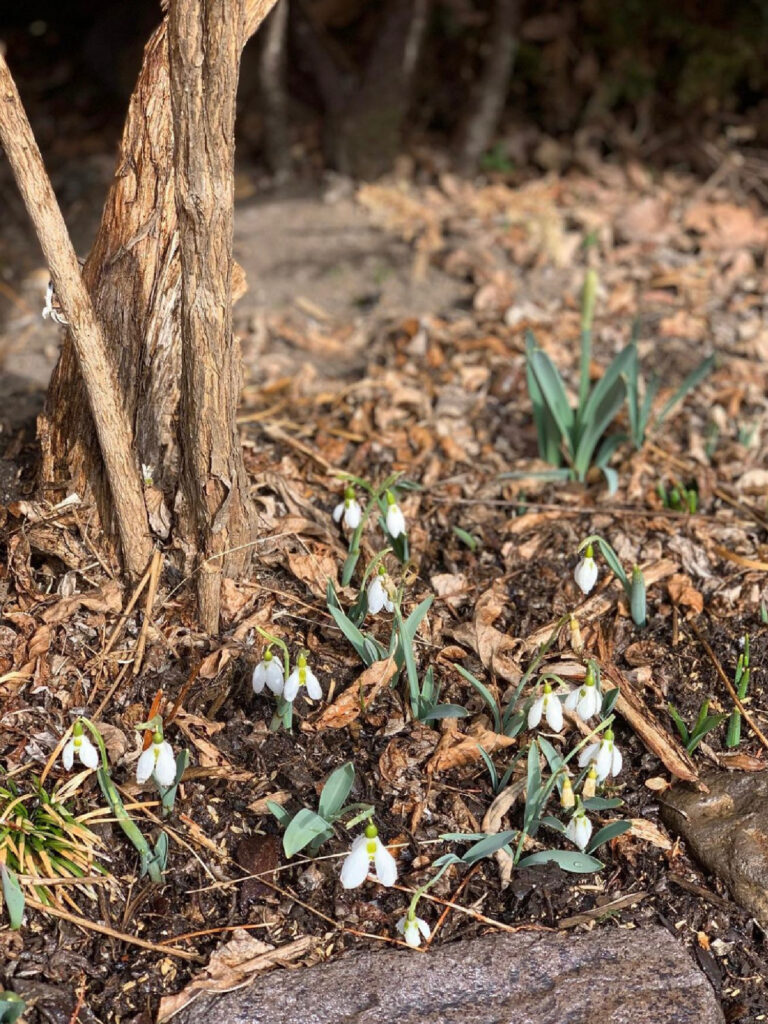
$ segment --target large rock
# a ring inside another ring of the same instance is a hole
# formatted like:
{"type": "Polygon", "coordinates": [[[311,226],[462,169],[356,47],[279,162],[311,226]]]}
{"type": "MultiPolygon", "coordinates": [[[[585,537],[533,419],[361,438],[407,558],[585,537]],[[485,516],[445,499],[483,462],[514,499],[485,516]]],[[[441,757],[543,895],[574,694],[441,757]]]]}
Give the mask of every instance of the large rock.
{"type": "Polygon", "coordinates": [[[752,773],[733,773],[716,771],[701,777],[709,792],[701,792],[686,784],[675,785],[665,794],[661,809],[661,816],[665,823],[684,838],[694,856],[705,868],[725,881],[734,899],[756,917],[764,926],[768,924],[768,772],[752,773]]]}
{"type": "Polygon", "coordinates": [[[632,930],[610,929],[583,935],[544,933],[495,934],[442,947],[423,955],[409,950],[362,953],[317,967],[269,973],[251,986],[219,997],[202,996],[173,1020],[179,1024],[195,1024],[212,1019],[220,1024],[391,1024],[704,1024],[723,1024],[724,1018],[707,980],[694,964],[682,945],[662,928],[632,930]]]}

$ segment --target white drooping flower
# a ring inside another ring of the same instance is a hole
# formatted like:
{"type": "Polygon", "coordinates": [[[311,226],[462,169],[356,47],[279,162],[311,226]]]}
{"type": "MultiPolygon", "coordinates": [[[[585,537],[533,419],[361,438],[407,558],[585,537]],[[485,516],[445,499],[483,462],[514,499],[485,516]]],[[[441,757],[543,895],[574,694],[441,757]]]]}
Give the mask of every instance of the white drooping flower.
{"type": "Polygon", "coordinates": [[[73,728],[73,734],[64,747],[62,753],[63,766],[69,771],[72,767],[76,755],[84,766],[93,769],[97,768],[99,760],[98,751],[87,735],[84,734],[82,722],[78,719],[73,728]]]}
{"type": "Polygon", "coordinates": [[[543,694],[530,706],[527,723],[529,731],[535,729],[539,726],[543,715],[550,728],[557,733],[563,729],[563,718],[562,705],[558,697],[552,691],[552,686],[547,682],[544,686],[543,694]]]}
{"type": "Polygon", "coordinates": [[[594,559],[592,546],[588,545],[584,556],[575,569],[574,576],[575,581],[585,595],[589,593],[595,585],[598,575],[598,570],[594,559]]]}
{"type": "Polygon", "coordinates": [[[380,566],[378,572],[369,585],[367,591],[367,605],[369,613],[374,615],[384,609],[388,612],[394,611],[394,604],[391,599],[387,590],[387,576],[383,566],[380,566]]]}
{"type": "Polygon", "coordinates": [[[402,934],[407,945],[413,948],[418,948],[421,944],[422,936],[425,941],[429,939],[431,935],[431,930],[429,924],[421,918],[417,917],[413,911],[409,910],[407,914],[398,921],[396,926],[399,933],[402,934]]]}
{"type": "Polygon", "coordinates": [[[140,755],[137,765],[137,783],[142,784],[152,776],[159,786],[166,788],[172,786],[176,777],[176,763],[171,745],[163,739],[163,733],[158,730],[154,732],[152,744],[140,755]]]}
{"type": "Polygon", "coordinates": [[[387,511],[386,516],[386,527],[388,532],[393,539],[406,532],[406,527],[404,515],[392,492],[388,490],[386,493],[387,511]]]}
{"type": "Polygon", "coordinates": [[[255,667],[252,677],[252,684],[254,692],[258,694],[262,692],[265,685],[277,696],[282,695],[284,688],[284,671],[283,666],[279,659],[275,659],[269,648],[265,653],[262,661],[255,667]]]}
{"type": "Polygon", "coordinates": [[[333,512],[333,517],[336,522],[340,522],[343,516],[345,525],[350,529],[354,530],[359,526],[362,514],[362,510],[360,505],[355,498],[355,493],[352,487],[345,488],[344,500],[337,505],[333,512]]]}
{"type": "Polygon", "coordinates": [[[154,486],[154,465],[142,463],[141,467],[142,475],[142,479],[145,486],[150,487],[154,486]]]}
{"type": "Polygon", "coordinates": [[[306,657],[303,653],[298,656],[297,666],[291,674],[285,684],[282,695],[285,701],[293,702],[298,694],[300,687],[305,686],[308,698],[319,701],[322,697],[322,690],[320,684],[315,675],[307,665],[306,657]]]}
{"type": "Polygon", "coordinates": [[[615,777],[621,771],[623,760],[621,753],[614,742],[614,735],[612,729],[607,729],[601,740],[594,743],[583,749],[579,757],[579,766],[584,767],[591,763],[594,764],[598,782],[602,782],[610,775],[615,777]]]}
{"type": "Polygon", "coordinates": [[[349,889],[358,887],[363,884],[367,877],[372,862],[378,881],[385,886],[393,886],[397,879],[397,866],[394,858],[378,837],[378,831],[375,825],[369,824],[366,828],[364,834],[356,838],[342,866],[340,879],[344,888],[349,889]]]}
{"type": "Polygon", "coordinates": [[[565,708],[575,712],[582,720],[586,722],[600,711],[602,704],[602,697],[591,669],[588,669],[584,683],[570,692],[565,701],[565,708]]]}
{"type": "Polygon", "coordinates": [[[565,830],[566,837],[572,841],[580,850],[585,850],[588,844],[592,834],[592,825],[586,814],[580,801],[577,809],[571,818],[565,830]]]}

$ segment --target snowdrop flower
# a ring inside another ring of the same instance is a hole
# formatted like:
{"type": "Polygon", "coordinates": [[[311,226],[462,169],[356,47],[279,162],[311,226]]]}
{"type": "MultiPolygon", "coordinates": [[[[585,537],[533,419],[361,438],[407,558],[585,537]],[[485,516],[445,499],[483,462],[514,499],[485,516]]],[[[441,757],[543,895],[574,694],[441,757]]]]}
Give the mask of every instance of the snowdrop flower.
{"type": "Polygon", "coordinates": [[[320,700],[322,696],[321,686],[315,675],[307,665],[306,657],[302,652],[298,658],[297,666],[291,674],[285,684],[282,695],[286,701],[293,702],[298,694],[301,686],[306,686],[307,696],[314,700],[320,700]]]}
{"type": "Polygon", "coordinates": [[[595,585],[598,575],[598,570],[594,559],[592,546],[588,545],[584,556],[577,566],[574,573],[574,578],[577,584],[585,595],[589,593],[595,585]]]}
{"type": "Polygon", "coordinates": [[[431,935],[431,929],[427,922],[415,915],[415,911],[409,909],[408,913],[397,922],[397,931],[402,934],[407,945],[413,948],[418,948],[421,944],[422,937],[427,941],[431,935]]]}
{"type": "Polygon", "coordinates": [[[142,479],[145,486],[150,487],[154,486],[154,481],[153,477],[154,473],[154,467],[150,464],[141,463],[142,479]]]}
{"type": "Polygon", "coordinates": [[[527,723],[529,730],[536,729],[539,725],[543,714],[547,723],[553,731],[560,732],[563,727],[563,715],[561,701],[552,691],[552,686],[547,682],[544,687],[543,695],[536,700],[529,709],[527,723]]]}
{"type": "Polygon", "coordinates": [[[394,611],[394,605],[389,595],[387,587],[387,575],[383,566],[379,566],[378,572],[369,585],[367,591],[367,601],[368,611],[373,615],[378,614],[383,608],[388,612],[394,611]]]}
{"type": "Polygon", "coordinates": [[[577,809],[571,818],[565,830],[566,837],[572,841],[580,850],[585,850],[592,834],[592,825],[585,812],[583,805],[579,802],[577,809]]]}
{"type": "Polygon", "coordinates": [[[603,782],[609,775],[616,776],[621,771],[623,760],[621,753],[614,743],[614,735],[612,729],[607,729],[601,740],[586,747],[579,756],[579,766],[584,767],[593,761],[598,782],[603,782]]]}
{"type": "Polygon", "coordinates": [[[282,695],[284,687],[284,671],[283,666],[279,659],[275,659],[271,650],[267,649],[261,662],[255,667],[252,677],[252,684],[254,692],[258,694],[262,692],[265,685],[277,696],[282,695]]]}
{"type": "Polygon", "coordinates": [[[343,887],[347,889],[359,887],[366,880],[371,862],[373,862],[378,880],[383,886],[393,886],[397,879],[397,868],[396,861],[378,837],[378,831],[375,825],[371,823],[366,828],[364,834],[356,838],[342,866],[340,879],[343,887]]]}
{"type": "Polygon", "coordinates": [[[152,775],[159,786],[164,787],[170,787],[174,783],[176,775],[176,763],[171,745],[163,739],[163,733],[158,729],[153,736],[153,743],[140,755],[137,766],[137,782],[143,785],[152,775]]]}
{"type": "Polygon", "coordinates": [[[388,490],[386,493],[387,511],[386,516],[386,526],[388,532],[393,539],[406,532],[406,528],[404,516],[400,507],[397,503],[394,495],[388,490]]]}
{"type": "Polygon", "coordinates": [[[55,322],[64,326],[68,326],[68,322],[64,316],[54,290],[53,281],[49,280],[45,296],[45,302],[42,314],[43,320],[49,317],[55,322]]]}
{"type": "Polygon", "coordinates": [[[345,525],[350,529],[354,530],[359,526],[362,514],[362,510],[360,505],[355,498],[355,493],[353,488],[350,486],[345,489],[344,496],[344,500],[337,505],[333,512],[333,517],[336,522],[340,522],[343,516],[345,525]]]}
{"type": "Polygon", "coordinates": [[[585,722],[600,711],[602,704],[602,698],[595,681],[594,674],[589,668],[583,685],[572,690],[565,701],[565,707],[574,712],[585,722]]]}
{"type": "Polygon", "coordinates": [[[98,751],[87,735],[84,734],[82,722],[78,719],[74,724],[72,736],[63,748],[62,759],[65,769],[70,770],[73,765],[75,754],[79,759],[84,766],[93,769],[97,768],[99,760],[98,751]]]}

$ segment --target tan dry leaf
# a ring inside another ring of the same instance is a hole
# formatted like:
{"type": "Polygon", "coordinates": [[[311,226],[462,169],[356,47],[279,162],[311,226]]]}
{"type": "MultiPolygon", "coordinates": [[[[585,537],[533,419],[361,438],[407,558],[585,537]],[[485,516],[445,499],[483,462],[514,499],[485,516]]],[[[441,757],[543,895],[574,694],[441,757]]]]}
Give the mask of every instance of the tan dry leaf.
{"type": "Polygon", "coordinates": [[[703,610],[704,602],[702,593],[694,587],[690,578],[681,572],[671,577],[667,583],[668,592],[671,599],[677,605],[691,609],[699,615],[703,610]]]}
{"type": "Polygon", "coordinates": [[[271,802],[277,804],[282,807],[290,800],[293,795],[291,791],[285,790],[279,790],[271,794],[267,794],[259,798],[248,805],[248,809],[259,815],[265,815],[271,813],[266,803],[271,802]]]}
{"type": "Polygon", "coordinates": [[[667,835],[656,825],[652,822],[646,819],[639,819],[633,818],[631,821],[631,830],[627,834],[637,839],[647,842],[663,850],[667,850],[671,849],[673,844],[667,835]]]}
{"type": "Polygon", "coordinates": [[[253,592],[244,592],[232,578],[223,577],[221,583],[221,613],[226,623],[232,623],[247,604],[251,598],[253,592]]]}
{"type": "Polygon", "coordinates": [[[67,598],[63,598],[45,611],[42,617],[44,621],[50,625],[67,621],[81,606],[91,611],[110,613],[119,613],[122,608],[122,588],[117,580],[110,580],[101,587],[84,594],[77,594],[67,598]]]}
{"type": "MultiPolygon", "coordinates": [[[[501,829],[503,818],[514,804],[522,795],[526,785],[525,780],[520,779],[507,786],[502,792],[497,795],[486,812],[482,822],[482,831],[488,834],[493,833],[498,833],[501,829]]],[[[498,865],[501,885],[503,890],[509,884],[514,867],[514,859],[505,850],[501,849],[495,852],[494,857],[498,865]]]]}
{"type": "Polygon", "coordinates": [[[765,761],[760,758],[744,752],[738,751],[718,753],[717,758],[720,765],[728,770],[751,772],[759,772],[764,770],[766,766],[765,761]]]}
{"type": "Polygon", "coordinates": [[[333,704],[325,708],[319,718],[302,726],[308,731],[318,732],[327,729],[339,729],[347,726],[364,712],[383,688],[388,685],[396,670],[395,658],[391,657],[375,662],[368,667],[353,684],[348,687],[333,704]]]}
{"type": "Polygon", "coordinates": [[[466,576],[462,573],[442,573],[431,576],[430,581],[437,596],[454,608],[466,601],[469,584],[466,576]]]}
{"type": "Polygon", "coordinates": [[[671,784],[667,779],[658,776],[647,779],[644,784],[645,787],[654,792],[663,792],[672,787],[671,784]]]}
{"type": "Polygon", "coordinates": [[[481,760],[480,746],[490,755],[496,750],[516,745],[516,739],[499,734],[478,725],[467,735],[457,732],[448,735],[448,741],[444,746],[442,738],[434,753],[427,763],[428,774],[447,771],[481,760]]]}
{"type": "Polygon", "coordinates": [[[263,942],[244,929],[235,929],[231,939],[213,953],[207,967],[180,992],[161,998],[157,1018],[158,1024],[162,1024],[192,1002],[198,995],[208,992],[225,992],[241,986],[249,981],[254,975],[294,961],[308,954],[314,941],[310,936],[304,936],[281,947],[276,948],[263,942]]]}
{"type": "Polygon", "coordinates": [[[325,597],[328,580],[332,580],[335,586],[338,586],[338,560],[330,548],[320,544],[313,544],[307,554],[288,552],[287,557],[288,566],[293,575],[306,585],[315,596],[325,597]]]}

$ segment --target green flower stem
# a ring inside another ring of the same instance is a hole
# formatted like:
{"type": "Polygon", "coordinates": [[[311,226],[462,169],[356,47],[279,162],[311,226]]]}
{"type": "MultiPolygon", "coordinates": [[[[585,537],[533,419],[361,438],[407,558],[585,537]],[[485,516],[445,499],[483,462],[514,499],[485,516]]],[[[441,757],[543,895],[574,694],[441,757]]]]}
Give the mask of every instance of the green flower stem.
{"type": "Polygon", "coordinates": [[[442,865],[436,874],[423,885],[416,890],[410,902],[408,909],[408,916],[414,916],[420,899],[429,888],[436,884],[448,868],[453,865],[450,861],[442,865]]]}
{"type": "Polygon", "coordinates": [[[255,628],[259,634],[268,640],[268,646],[275,645],[280,648],[283,653],[284,671],[285,680],[290,675],[290,660],[288,648],[284,641],[273,635],[261,627],[256,624],[255,628]]]}

